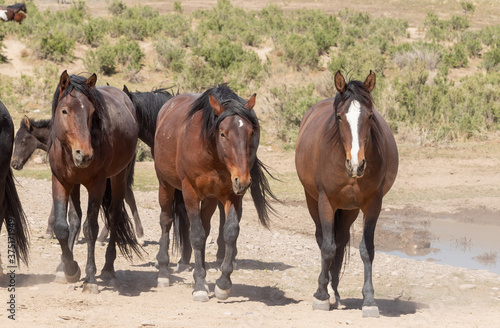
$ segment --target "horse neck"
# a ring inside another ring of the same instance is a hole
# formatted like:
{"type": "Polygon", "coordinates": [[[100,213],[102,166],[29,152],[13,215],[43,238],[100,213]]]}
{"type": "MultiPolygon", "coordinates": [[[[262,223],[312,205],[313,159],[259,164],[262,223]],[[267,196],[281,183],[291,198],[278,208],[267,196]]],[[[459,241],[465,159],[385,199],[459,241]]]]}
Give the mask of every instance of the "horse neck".
{"type": "Polygon", "coordinates": [[[51,131],[50,126],[42,127],[38,127],[32,126],[33,130],[32,135],[42,144],[37,147],[38,148],[46,150],[46,148],[50,141],[51,135],[51,131]]]}

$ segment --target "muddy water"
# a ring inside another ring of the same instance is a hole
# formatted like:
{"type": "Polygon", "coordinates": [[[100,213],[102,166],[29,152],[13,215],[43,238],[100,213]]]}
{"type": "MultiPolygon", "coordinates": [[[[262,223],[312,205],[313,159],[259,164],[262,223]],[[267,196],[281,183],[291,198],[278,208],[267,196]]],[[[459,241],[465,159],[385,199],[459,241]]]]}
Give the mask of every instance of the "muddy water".
{"type": "Polygon", "coordinates": [[[407,220],[401,220],[396,217],[381,218],[376,243],[377,250],[398,256],[427,261],[433,261],[444,264],[472,269],[483,269],[496,273],[500,273],[500,222],[491,221],[490,224],[478,223],[473,220],[460,220],[443,217],[426,218],[407,220]]]}

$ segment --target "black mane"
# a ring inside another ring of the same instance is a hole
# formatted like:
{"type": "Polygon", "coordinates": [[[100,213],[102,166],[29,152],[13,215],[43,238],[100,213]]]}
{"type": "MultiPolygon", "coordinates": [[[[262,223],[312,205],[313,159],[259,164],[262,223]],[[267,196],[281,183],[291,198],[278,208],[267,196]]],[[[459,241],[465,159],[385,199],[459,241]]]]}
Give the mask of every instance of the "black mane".
{"type": "Polygon", "coordinates": [[[168,90],[168,88],[157,89],[150,92],[134,92],[130,93],[125,85],[124,90],[131,99],[136,110],[137,119],[140,127],[139,138],[147,144],[152,150],[154,145],[154,138],[158,114],[163,105],[174,96],[168,90]]]}
{"type": "Polygon", "coordinates": [[[14,9],[15,14],[16,13],[20,11],[25,11],[23,12],[27,13],[27,11],[25,3],[18,3],[11,5],[7,6],[7,8],[14,9]]]}
{"type": "MultiPolygon", "coordinates": [[[[92,118],[92,129],[91,133],[92,145],[94,147],[98,146],[102,141],[107,129],[109,118],[105,101],[101,93],[96,88],[90,89],[86,83],[87,79],[81,76],[71,75],[69,83],[61,96],[60,95],[60,87],[58,83],[53,99],[52,106],[52,117],[51,121],[53,121],[58,102],[59,96],[61,99],[67,96],[72,96],[70,93],[74,90],[79,93],[83,94],[92,104],[95,108],[92,118]]],[[[53,135],[51,139],[54,139],[54,132],[53,135]]]]}
{"type": "Polygon", "coordinates": [[[258,129],[259,125],[258,120],[253,111],[250,111],[244,107],[246,101],[237,95],[225,83],[207,90],[195,101],[188,114],[187,119],[191,118],[197,111],[202,111],[202,125],[201,136],[206,142],[211,143],[215,141],[215,137],[218,132],[218,127],[221,121],[225,119],[226,117],[236,115],[241,117],[251,123],[254,129],[258,129]],[[220,116],[216,116],[214,111],[210,104],[209,99],[210,94],[216,99],[225,110],[220,116]]]}
{"type": "MultiPolygon", "coordinates": [[[[49,119],[45,119],[37,120],[30,118],[29,117],[29,121],[31,125],[37,128],[46,128],[50,126],[51,122],[51,120],[49,119]]],[[[21,119],[21,126],[25,127],[27,128],[24,122],[24,119],[21,119]]]]}

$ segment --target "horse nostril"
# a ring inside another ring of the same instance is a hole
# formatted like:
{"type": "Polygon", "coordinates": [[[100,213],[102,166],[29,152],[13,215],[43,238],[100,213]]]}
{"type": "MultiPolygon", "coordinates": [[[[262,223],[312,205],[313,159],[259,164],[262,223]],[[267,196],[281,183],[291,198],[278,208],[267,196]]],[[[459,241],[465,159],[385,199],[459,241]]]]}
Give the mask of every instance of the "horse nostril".
{"type": "Polygon", "coordinates": [[[76,150],[75,153],[79,155],[81,154],[81,150],[76,150]]]}
{"type": "Polygon", "coordinates": [[[360,170],[364,170],[366,165],[366,161],[363,159],[360,164],[359,167],[360,170]]]}

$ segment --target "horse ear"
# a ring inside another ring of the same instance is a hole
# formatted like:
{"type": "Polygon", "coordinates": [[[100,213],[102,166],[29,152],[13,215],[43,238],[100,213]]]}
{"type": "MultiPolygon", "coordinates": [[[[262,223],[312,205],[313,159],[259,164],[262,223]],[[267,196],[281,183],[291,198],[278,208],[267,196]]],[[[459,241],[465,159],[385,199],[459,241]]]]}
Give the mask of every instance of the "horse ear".
{"type": "Polygon", "coordinates": [[[70,83],[70,78],[66,70],[61,74],[59,85],[60,93],[61,95],[70,83]]]}
{"type": "Polygon", "coordinates": [[[126,85],[123,86],[123,91],[126,93],[129,98],[131,98],[131,95],[126,85]]]}
{"type": "Polygon", "coordinates": [[[247,102],[244,106],[250,111],[252,110],[255,105],[256,99],[256,93],[254,93],[247,102]]]}
{"type": "Polygon", "coordinates": [[[376,82],[376,76],[375,74],[371,69],[370,72],[365,81],[364,84],[369,91],[370,92],[374,89],[376,82]]]}
{"type": "Polygon", "coordinates": [[[214,111],[217,116],[220,116],[224,111],[225,110],[211,93],[209,96],[209,100],[210,104],[214,111]]]}
{"type": "Polygon", "coordinates": [[[86,83],[90,90],[92,90],[95,86],[97,79],[97,77],[95,73],[87,79],[86,83]]]}
{"type": "Polygon", "coordinates": [[[341,93],[345,92],[346,88],[346,84],[345,80],[340,71],[339,69],[336,74],[334,79],[335,81],[335,86],[338,92],[341,93]]]}
{"type": "Polygon", "coordinates": [[[32,130],[31,123],[28,117],[25,115],[23,119],[23,124],[25,125],[29,132],[30,131],[32,130]]]}

